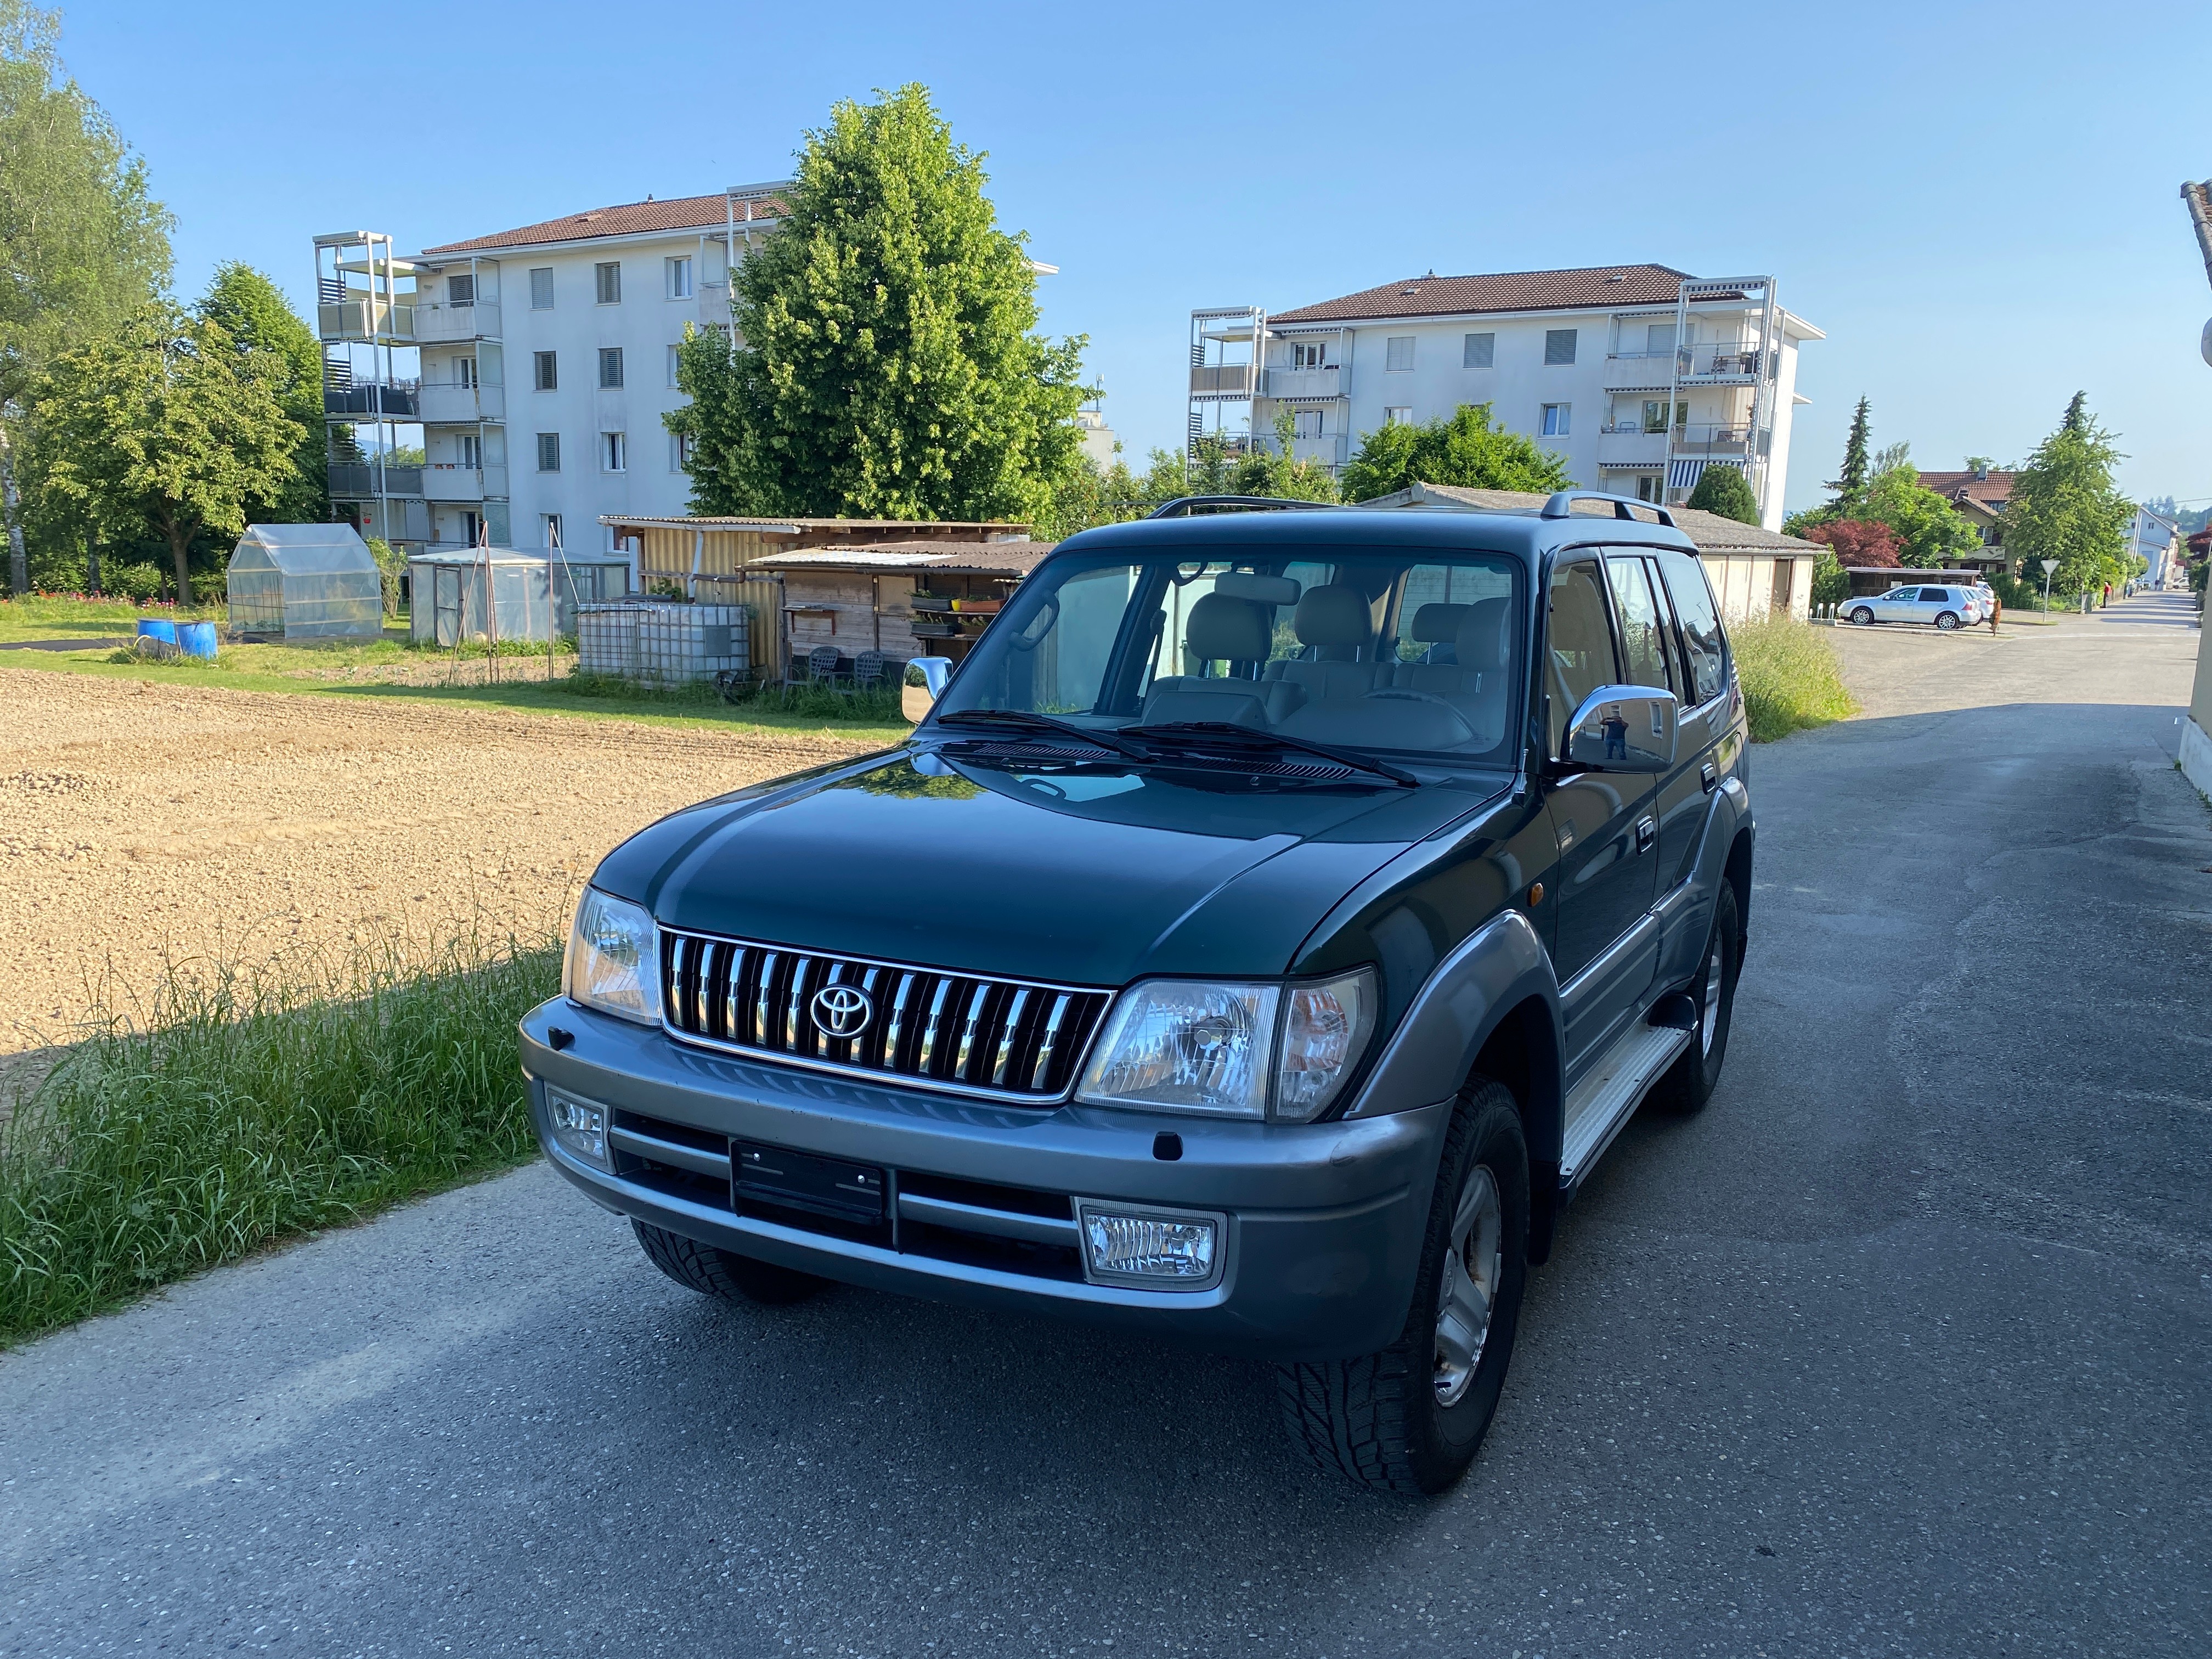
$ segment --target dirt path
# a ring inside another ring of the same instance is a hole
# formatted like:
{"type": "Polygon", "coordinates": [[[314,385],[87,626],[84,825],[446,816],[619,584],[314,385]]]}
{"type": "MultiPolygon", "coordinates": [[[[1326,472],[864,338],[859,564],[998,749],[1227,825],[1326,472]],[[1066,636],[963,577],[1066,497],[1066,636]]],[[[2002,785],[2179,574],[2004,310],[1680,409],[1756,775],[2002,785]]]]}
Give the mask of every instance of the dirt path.
{"type": "Polygon", "coordinates": [[[143,986],[166,952],[267,958],[293,944],[342,940],[368,921],[418,937],[476,915],[526,929],[559,926],[569,896],[607,848],[657,815],[726,789],[865,750],[866,744],[829,735],[749,736],[483,709],[377,703],[70,676],[0,667],[0,918],[4,918],[8,967],[0,975],[0,1057],[64,1041],[85,1007],[87,978],[110,963],[125,984],[143,986]]]}

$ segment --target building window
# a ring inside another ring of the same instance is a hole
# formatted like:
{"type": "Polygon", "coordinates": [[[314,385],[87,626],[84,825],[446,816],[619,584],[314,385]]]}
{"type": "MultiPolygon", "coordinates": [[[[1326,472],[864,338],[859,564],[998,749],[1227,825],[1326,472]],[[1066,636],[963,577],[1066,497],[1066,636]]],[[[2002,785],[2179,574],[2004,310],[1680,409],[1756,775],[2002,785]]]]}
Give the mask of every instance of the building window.
{"type": "Polygon", "coordinates": [[[1572,365],[1577,360],[1577,329],[1555,329],[1546,331],[1545,362],[1547,366],[1572,365]]]}
{"type": "Polygon", "coordinates": [[[626,434],[620,432],[602,432],[602,469],[608,472],[625,472],[627,457],[626,434]]]}
{"type": "Polygon", "coordinates": [[[1645,355],[1652,358],[1672,355],[1675,349],[1676,325],[1673,323],[1648,325],[1646,328],[1645,355]]]}
{"type": "Polygon", "coordinates": [[[696,437],[688,434],[672,434],[670,448],[672,471],[685,472],[690,470],[696,453],[696,437]]]}
{"type": "Polygon", "coordinates": [[[453,360],[453,385],[465,388],[473,388],[477,386],[477,361],[473,356],[459,356],[453,360]]]}
{"type": "Polygon", "coordinates": [[[603,305],[618,304],[621,301],[621,266],[618,261],[596,264],[595,270],[597,303],[603,305]]]}
{"type": "Polygon", "coordinates": [[[1570,435],[1571,416],[1571,404],[1547,404],[1542,405],[1540,434],[1548,437],[1570,435]]]}
{"type": "Polygon", "coordinates": [[[1413,419],[1413,411],[1411,406],[1386,406],[1384,411],[1385,425],[1411,425],[1413,419]]]}
{"type": "Polygon", "coordinates": [[[449,304],[456,307],[473,305],[475,299],[475,276],[473,273],[451,275],[447,281],[449,304]]]}
{"type": "Polygon", "coordinates": [[[561,515],[557,514],[545,514],[542,518],[546,546],[552,548],[559,548],[563,546],[562,520],[561,515]]]}
{"type": "Polygon", "coordinates": [[[549,391],[557,389],[557,362],[556,351],[537,351],[533,355],[535,388],[539,391],[549,391]]]}
{"type": "Polygon", "coordinates": [[[1467,333],[1463,337],[1463,368],[1489,368],[1494,366],[1495,332],[1467,333]]]}
{"type": "Polygon", "coordinates": [[[534,268],[530,270],[531,305],[533,310],[552,309],[554,306],[554,270],[550,268],[534,268]]]}
{"type": "Polygon", "coordinates": [[[1325,367],[1325,343],[1293,343],[1291,349],[1291,368],[1296,370],[1318,369],[1325,367]]]}
{"type": "Polygon", "coordinates": [[[1386,339],[1386,372],[1410,372],[1414,365],[1415,337],[1390,337],[1386,339]]]}
{"type": "Polygon", "coordinates": [[[680,347],[676,344],[669,344],[666,349],[666,385],[672,388],[680,386],[680,347]]]}
{"type": "Polygon", "coordinates": [[[1294,434],[1297,439],[1317,440],[1324,436],[1324,411],[1316,408],[1293,410],[1294,434]]]}
{"type": "Polygon", "coordinates": [[[624,383],[623,353],[622,347],[599,349],[599,385],[602,389],[621,388],[624,383]]]}
{"type": "Polygon", "coordinates": [[[481,466],[481,442],[479,434],[469,433],[456,434],[455,441],[457,463],[461,468],[475,470],[481,466]]]}
{"type": "Polygon", "coordinates": [[[1643,474],[1637,479],[1637,498],[1640,501],[1656,503],[1661,501],[1662,477],[1657,474],[1643,474]]]}
{"type": "Polygon", "coordinates": [[[684,300],[694,297],[693,274],[693,259],[688,256],[667,258],[665,262],[667,296],[672,299],[684,300]]]}
{"type": "Polygon", "coordinates": [[[556,472],[561,471],[560,434],[556,433],[538,433],[537,436],[538,470],[542,472],[556,472]]]}

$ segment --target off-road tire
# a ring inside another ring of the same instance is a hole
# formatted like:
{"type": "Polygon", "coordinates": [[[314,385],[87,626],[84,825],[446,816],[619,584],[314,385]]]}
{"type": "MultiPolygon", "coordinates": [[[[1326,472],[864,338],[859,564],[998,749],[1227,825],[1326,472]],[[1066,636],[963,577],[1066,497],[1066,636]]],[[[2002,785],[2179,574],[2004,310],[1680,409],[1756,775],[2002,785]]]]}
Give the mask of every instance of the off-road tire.
{"type": "Polygon", "coordinates": [[[1739,908],[1734,886],[1723,879],[1716,902],[1712,928],[1701,957],[1699,974],[1686,989],[1698,1008],[1698,1021],[1691,1043],[1654,1087],[1650,1099],[1663,1109],[1686,1115],[1702,1110],[1716,1088],[1723,1066],[1732,1019],[1733,1002],[1741,970],[1742,940],[1739,908]],[[1719,953],[1719,993],[1717,1004],[1709,1010],[1707,999],[1717,946],[1719,953]],[[1711,1042],[1705,1042],[1708,1019],[1711,1025],[1711,1042]]]}
{"type": "Polygon", "coordinates": [[[708,1245],[632,1218],[632,1227],[645,1255],[669,1278],[686,1288],[727,1302],[781,1305],[802,1301],[830,1287],[830,1280],[708,1245]]]}
{"type": "Polygon", "coordinates": [[[1875,615],[1870,607],[1860,606],[1851,610],[1849,614],[1849,620],[1854,626],[1869,626],[1875,622],[1875,615]]]}
{"type": "Polygon", "coordinates": [[[1397,1340],[1381,1352],[1346,1361],[1285,1364],[1278,1367],[1279,1401],[1288,1432],[1319,1467],[1381,1492],[1412,1498],[1442,1493],[1468,1470],[1493,1418],[1510,1358],[1527,1273],[1529,1175],[1526,1140],[1514,1097],[1502,1085],[1478,1078],[1459,1100],[1447,1129],[1407,1321],[1397,1340]],[[1439,1401],[1433,1384],[1439,1299],[1450,1223],[1467,1175],[1477,1163],[1487,1165],[1496,1182],[1503,1213],[1498,1288],[1482,1352],[1464,1393],[1449,1407],[1439,1401]]]}

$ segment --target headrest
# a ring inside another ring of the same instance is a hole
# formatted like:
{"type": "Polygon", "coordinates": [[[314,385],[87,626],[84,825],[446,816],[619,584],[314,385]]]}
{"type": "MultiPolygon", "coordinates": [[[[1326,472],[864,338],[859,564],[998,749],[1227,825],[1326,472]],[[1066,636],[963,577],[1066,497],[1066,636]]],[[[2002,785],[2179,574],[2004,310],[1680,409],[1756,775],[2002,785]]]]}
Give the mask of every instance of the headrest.
{"type": "Polygon", "coordinates": [[[1480,672],[1499,667],[1507,660],[1510,650],[1510,599],[1501,597],[1477,602],[1467,607],[1455,636],[1455,655],[1459,667],[1480,672]]]}
{"type": "Polygon", "coordinates": [[[1340,583],[1308,588],[1298,601],[1294,620],[1295,633],[1302,644],[1322,648],[1362,647],[1370,644],[1374,627],[1368,601],[1357,589],[1340,583]]]}
{"type": "Polygon", "coordinates": [[[1300,598],[1301,584],[1293,578],[1231,571],[1216,579],[1214,592],[1225,596],[1274,606],[1295,605],[1300,598]]]}
{"type": "Polygon", "coordinates": [[[1188,649],[1199,659],[1208,661],[1265,662],[1270,655],[1273,631],[1267,613],[1250,600],[1215,592],[1203,596],[1193,605],[1186,621],[1185,642],[1188,649]]]}
{"type": "Polygon", "coordinates": [[[1411,638],[1423,643],[1435,643],[1455,641],[1460,625],[1470,606],[1463,604],[1432,603],[1418,607],[1412,620],[1411,638]]]}

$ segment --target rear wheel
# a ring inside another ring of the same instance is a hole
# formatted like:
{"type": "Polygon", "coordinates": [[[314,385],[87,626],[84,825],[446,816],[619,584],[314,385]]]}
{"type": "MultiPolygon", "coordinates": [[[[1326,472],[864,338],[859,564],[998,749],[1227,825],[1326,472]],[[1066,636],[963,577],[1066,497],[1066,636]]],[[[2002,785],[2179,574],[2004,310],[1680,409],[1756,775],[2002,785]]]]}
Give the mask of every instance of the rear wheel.
{"type": "Polygon", "coordinates": [[[1855,626],[1870,626],[1875,620],[1875,614],[1869,607],[1861,606],[1850,611],[1850,620],[1855,626]]]}
{"type": "Polygon", "coordinates": [[[1960,626],[1960,619],[1956,613],[1946,611],[1939,614],[1936,622],[1936,627],[1942,631],[1954,631],[1960,626]]]}
{"type": "Polygon", "coordinates": [[[668,1277],[688,1289],[726,1301],[779,1305],[801,1301],[830,1287],[830,1280],[708,1245],[632,1218],[633,1231],[647,1258],[668,1277]]]}
{"type": "Polygon", "coordinates": [[[1733,1000],[1741,968],[1741,937],[1738,905],[1733,886],[1723,880],[1716,902],[1714,918],[1698,978],[1687,988],[1698,1012],[1692,1042],[1654,1087],[1651,1098],[1669,1109],[1687,1115],[1702,1109],[1717,1085],[1724,1061],[1732,1017],[1733,1000]]]}
{"type": "Polygon", "coordinates": [[[1382,1352],[1346,1361],[1279,1366],[1279,1395],[1286,1428],[1318,1465],[1376,1489],[1409,1496],[1442,1492],[1464,1475],[1491,1424],[1510,1361],[1526,1276],[1529,1178],[1526,1143],[1514,1098],[1501,1085],[1480,1079],[1457,1105],[1446,1135],[1412,1304],[1401,1337],[1382,1352]]]}

